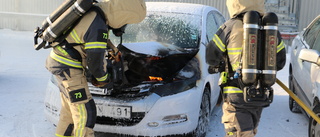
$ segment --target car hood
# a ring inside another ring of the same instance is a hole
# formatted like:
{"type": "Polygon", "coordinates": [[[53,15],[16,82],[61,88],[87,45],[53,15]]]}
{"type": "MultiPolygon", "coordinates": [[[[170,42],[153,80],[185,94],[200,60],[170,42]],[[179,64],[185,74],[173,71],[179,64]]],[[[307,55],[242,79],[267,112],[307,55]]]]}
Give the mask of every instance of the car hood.
{"type": "Polygon", "coordinates": [[[181,54],[185,53],[182,49],[176,46],[164,43],[157,42],[153,41],[149,42],[132,43],[128,43],[122,45],[125,47],[132,52],[138,53],[151,56],[164,57],[171,55],[177,54],[181,54]]]}
{"type": "Polygon", "coordinates": [[[153,42],[129,43],[117,46],[122,55],[123,62],[125,67],[124,69],[125,75],[130,83],[140,83],[144,81],[152,81],[151,77],[159,78],[164,81],[172,81],[175,75],[195,56],[199,49],[193,48],[185,49],[169,44],[156,42],[152,41],[153,42]]]}

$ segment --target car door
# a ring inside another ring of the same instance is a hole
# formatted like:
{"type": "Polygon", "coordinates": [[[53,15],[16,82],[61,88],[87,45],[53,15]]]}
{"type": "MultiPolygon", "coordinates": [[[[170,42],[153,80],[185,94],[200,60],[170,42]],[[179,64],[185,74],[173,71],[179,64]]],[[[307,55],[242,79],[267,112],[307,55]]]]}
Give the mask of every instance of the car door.
{"type": "MultiPolygon", "coordinates": [[[[308,98],[311,102],[313,100],[314,96],[319,96],[320,86],[320,66],[319,66],[314,63],[311,64],[310,76],[311,74],[312,91],[308,92],[308,98]]],[[[311,49],[313,49],[319,52],[320,54],[320,19],[318,19],[314,24],[313,29],[315,30],[314,34],[314,41],[312,47],[311,45],[311,49]]]]}
{"type": "MultiPolygon", "coordinates": [[[[316,64],[305,61],[301,61],[302,71],[297,74],[300,76],[296,77],[296,78],[304,93],[305,98],[307,98],[307,101],[311,107],[312,104],[310,103],[312,103],[315,89],[315,80],[318,75],[319,70],[319,66],[316,65],[316,64]]],[[[308,45],[307,48],[313,49],[319,51],[320,53],[320,34],[319,36],[320,28],[320,19],[319,19],[315,21],[310,25],[303,36],[304,40],[304,44],[308,45]]]]}
{"type": "MultiPolygon", "coordinates": [[[[199,54],[205,55],[205,46],[209,43],[207,42],[211,41],[214,35],[222,23],[226,21],[225,20],[223,16],[218,12],[210,8],[210,11],[206,12],[205,11],[204,18],[205,19],[203,23],[204,27],[205,25],[205,33],[202,33],[206,35],[203,38],[202,42],[201,47],[203,50],[200,50],[201,53],[199,54]],[[216,17],[221,17],[219,18],[216,17]]],[[[215,104],[217,100],[216,100],[219,96],[220,88],[218,84],[219,74],[217,73],[215,74],[210,74],[211,78],[209,78],[213,80],[211,87],[211,93],[212,91],[211,98],[211,104],[215,104]]],[[[203,70],[207,71],[209,66],[205,63],[200,63],[203,64],[203,68],[206,68],[203,70]]],[[[203,56],[203,60],[205,60],[205,56],[203,56]]],[[[208,75],[208,72],[206,72],[206,75],[208,75]]],[[[215,107],[213,106],[212,106],[210,107],[215,107]]]]}
{"type": "Polygon", "coordinates": [[[211,11],[207,14],[206,27],[206,32],[207,42],[209,42],[213,37],[216,32],[216,31],[218,28],[219,27],[216,21],[214,13],[215,13],[215,11],[211,11]]]}
{"type": "Polygon", "coordinates": [[[210,11],[207,16],[206,25],[206,33],[207,41],[213,40],[212,39],[214,35],[218,29],[225,21],[225,19],[219,12],[215,11],[210,11]]]}

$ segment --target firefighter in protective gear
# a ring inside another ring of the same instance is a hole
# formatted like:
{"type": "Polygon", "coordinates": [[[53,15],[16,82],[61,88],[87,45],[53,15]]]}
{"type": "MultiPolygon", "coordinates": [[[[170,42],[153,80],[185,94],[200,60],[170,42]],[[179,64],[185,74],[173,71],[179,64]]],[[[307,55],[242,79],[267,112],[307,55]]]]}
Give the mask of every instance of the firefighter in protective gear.
{"type": "MultiPolygon", "coordinates": [[[[260,102],[250,103],[244,101],[244,95],[238,79],[235,74],[240,69],[241,63],[240,65],[242,54],[242,47],[244,32],[242,19],[244,14],[249,11],[257,11],[262,17],[265,13],[264,0],[227,0],[226,3],[231,19],[225,22],[218,30],[211,41],[208,43],[206,53],[206,61],[210,66],[210,70],[222,70],[228,73],[223,72],[222,74],[226,75],[226,82],[221,86],[223,93],[224,100],[223,107],[222,123],[224,123],[226,137],[254,137],[257,133],[257,129],[263,108],[269,106],[269,104],[264,102],[258,103],[260,102]]],[[[278,31],[276,58],[276,69],[280,70],[284,67],[286,59],[286,54],[284,44],[278,31]]]]}
{"type": "Polygon", "coordinates": [[[95,124],[96,116],[96,106],[88,87],[86,76],[88,70],[94,77],[96,82],[95,86],[102,87],[107,84],[108,84],[110,75],[107,71],[106,54],[107,41],[109,34],[109,29],[113,28],[120,36],[119,31],[127,24],[139,23],[146,17],[146,6],[143,0],[126,0],[125,2],[121,1],[104,0],[104,1],[94,4],[102,10],[99,12],[91,10],[88,11],[65,39],[65,41],[54,47],[47,59],[46,63],[46,67],[57,79],[59,86],[62,105],[61,109],[59,122],[56,131],[56,136],[63,137],[68,137],[72,136],[77,137],[93,137],[94,133],[93,129],[95,124]]]}

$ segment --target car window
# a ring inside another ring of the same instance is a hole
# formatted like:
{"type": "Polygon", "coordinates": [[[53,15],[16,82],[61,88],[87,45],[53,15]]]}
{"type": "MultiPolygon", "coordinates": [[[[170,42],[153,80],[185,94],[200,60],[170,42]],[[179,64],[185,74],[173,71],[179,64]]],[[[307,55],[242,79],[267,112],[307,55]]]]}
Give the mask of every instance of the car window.
{"type": "Polygon", "coordinates": [[[212,39],[217,30],[219,26],[218,26],[216,21],[215,20],[214,12],[212,11],[210,12],[209,12],[207,17],[206,24],[206,33],[207,33],[206,35],[209,40],[212,39]]]}
{"type": "Polygon", "coordinates": [[[312,49],[314,49],[320,52],[320,35],[319,32],[315,41],[312,49]]]}
{"type": "MultiPolygon", "coordinates": [[[[123,36],[123,43],[128,43],[143,42],[154,41],[174,45],[183,48],[197,48],[199,42],[200,36],[201,20],[201,16],[197,15],[190,14],[163,12],[149,12],[146,17],[143,21],[137,24],[128,24],[128,25],[123,36]]],[[[112,35],[109,36],[112,37],[112,35]]]]}
{"type": "Polygon", "coordinates": [[[225,21],[225,17],[224,19],[223,15],[218,12],[214,12],[216,23],[217,21],[218,26],[221,26],[225,21]]]}
{"type": "Polygon", "coordinates": [[[313,48],[314,43],[319,33],[320,29],[320,19],[318,20],[313,24],[312,25],[306,32],[304,35],[304,38],[308,45],[312,48],[313,48]]]}

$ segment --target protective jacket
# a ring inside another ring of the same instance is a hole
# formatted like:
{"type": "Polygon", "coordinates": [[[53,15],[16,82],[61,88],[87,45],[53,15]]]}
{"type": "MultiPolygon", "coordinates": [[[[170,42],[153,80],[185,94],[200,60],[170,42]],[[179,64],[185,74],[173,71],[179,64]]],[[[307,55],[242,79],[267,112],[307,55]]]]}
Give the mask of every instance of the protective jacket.
{"type": "Polygon", "coordinates": [[[108,28],[118,29],[127,24],[137,23],[143,20],[146,14],[146,8],[143,0],[105,0],[93,6],[100,7],[101,10],[89,10],[74,27],[71,31],[58,45],[54,46],[47,60],[46,68],[55,75],[60,90],[62,106],[61,105],[60,118],[56,130],[56,136],[94,137],[94,132],[93,130],[97,114],[96,106],[88,87],[86,75],[84,70],[88,70],[98,82],[105,83],[109,83],[108,78],[106,55],[107,42],[108,36],[109,38],[108,28]]]}
{"type": "Polygon", "coordinates": [[[142,5],[138,5],[130,1],[125,2],[111,1],[105,0],[94,5],[102,8],[102,13],[97,12],[90,10],[84,15],[80,21],[66,38],[64,42],[61,43],[53,48],[47,61],[46,68],[54,74],[58,74],[64,69],[73,68],[84,69],[88,69],[93,76],[99,81],[105,81],[108,75],[106,67],[107,63],[105,57],[106,56],[107,40],[109,36],[109,32],[108,28],[112,28],[116,29],[121,27],[127,24],[137,23],[143,20],[146,14],[146,6],[141,1],[142,5]],[[137,8],[137,6],[142,6],[142,8],[137,8]]]}
{"type": "MultiPolygon", "coordinates": [[[[258,3],[263,3],[263,0],[256,0],[253,2],[250,0],[228,0],[227,5],[231,19],[225,22],[218,30],[211,41],[208,43],[206,53],[206,61],[211,67],[216,68],[221,68],[227,71],[232,70],[228,74],[228,78],[235,76],[234,75],[236,70],[239,69],[242,51],[243,33],[244,32],[242,18],[244,13],[251,10],[258,11],[262,16],[264,12],[264,5],[258,3]],[[220,63],[224,61],[226,63],[220,63]],[[222,67],[221,64],[225,64],[222,67]]],[[[244,101],[243,96],[243,92],[240,87],[238,79],[233,79],[231,78],[223,88],[224,97],[227,102],[231,102],[235,106],[239,106],[239,107],[259,105],[257,104],[249,104],[244,101]]],[[[280,33],[278,33],[277,59],[277,70],[280,70],[284,67],[286,59],[286,55],[284,43],[281,39],[280,33]]]]}

